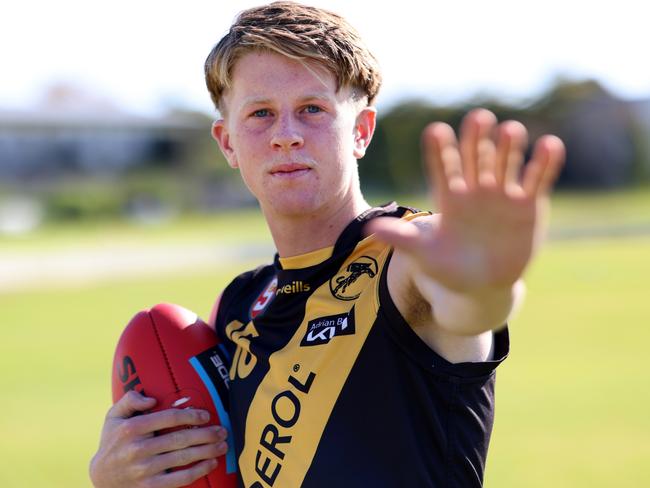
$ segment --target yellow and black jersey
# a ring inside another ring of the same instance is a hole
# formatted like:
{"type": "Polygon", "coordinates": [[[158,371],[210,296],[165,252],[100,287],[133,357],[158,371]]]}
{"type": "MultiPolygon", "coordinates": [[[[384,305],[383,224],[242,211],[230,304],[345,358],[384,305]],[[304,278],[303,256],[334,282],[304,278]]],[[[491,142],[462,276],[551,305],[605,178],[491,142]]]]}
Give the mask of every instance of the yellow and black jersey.
{"type": "Polygon", "coordinates": [[[481,487],[494,410],[494,369],[507,356],[508,344],[507,329],[495,334],[495,361],[451,364],[425,345],[401,316],[388,293],[386,273],[392,250],[372,236],[362,238],[362,226],[370,219],[381,215],[412,219],[416,212],[393,204],[368,210],[348,225],[334,246],[289,259],[276,258],[274,263],[240,275],[224,290],[216,318],[216,330],[230,354],[230,416],[241,485],[247,487],[481,487]]]}

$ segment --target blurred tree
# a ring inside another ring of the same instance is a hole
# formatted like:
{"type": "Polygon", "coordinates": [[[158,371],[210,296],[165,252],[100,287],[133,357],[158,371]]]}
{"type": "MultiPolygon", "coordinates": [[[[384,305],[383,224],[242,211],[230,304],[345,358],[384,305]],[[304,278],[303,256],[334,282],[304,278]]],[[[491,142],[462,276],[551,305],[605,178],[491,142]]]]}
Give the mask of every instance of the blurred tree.
{"type": "Polygon", "coordinates": [[[364,158],[359,161],[359,172],[361,184],[365,192],[386,192],[393,189],[393,183],[389,176],[390,168],[390,164],[387,139],[388,135],[385,131],[381,118],[377,124],[374,136],[364,158]]]}
{"type": "Polygon", "coordinates": [[[642,164],[650,153],[649,149],[643,150],[645,126],[637,124],[629,105],[613,96],[596,81],[574,81],[558,79],[549,91],[539,98],[523,106],[509,106],[495,99],[475,98],[460,105],[444,107],[432,105],[420,100],[406,100],[379,117],[376,137],[359,169],[365,188],[405,192],[421,191],[425,189],[421,160],[419,139],[422,129],[429,123],[435,121],[445,122],[458,129],[464,115],[473,108],[480,106],[492,110],[500,120],[518,119],[528,127],[531,141],[546,133],[556,134],[564,140],[567,147],[567,163],[560,177],[559,185],[567,187],[603,189],[623,186],[650,173],[650,164],[642,164]]]}
{"type": "Polygon", "coordinates": [[[650,99],[630,102],[628,104],[634,116],[633,120],[631,133],[635,144],[635,154],[633,172],[633,177],[636,184],[645,184],[650,182],[650,99]]]}
{"type": "Polygon", "coordinates": [[[362,181],[367,187],[393,191],[400,193],[425,191],[427,187],[423,174],[420,152],[420,135],[425,126],[433,120],[448,120],[452,118],[455,110],[441,107],[435,107],[418,100],[411,100],[396,106],[379,118],[376,133],[377,140],[373,140],[366,157],[363,161],[361,167],[361,175],[362,181]]]}
{"type": "Polygon", "coordinates": [[[633,179],[636,150],[633,136],[634,126],[634,119],[627,104],[616,98],[594,80],[574,82],[565,80],[558,80],[554,86],[531,108],[526,116],[534,130],[533,137],[545,132],[555,133],[564,140],[567,150],[567,162],[560,177],[559,185],[581,188],[615,188],[631,183],[633,179]]]}
{"type": "Polygon", "coordinates": [[[476,106],[482,106],[494,111],[501,120],[512,118],[520,118],[520,111],[491,100],[476,100],[471,103],[454,106],[436,106],[420,100],[410,100],[397,105],[379,118],[375,135],[366,156],[360,165],[361,180],[365,189],[372,190],[394,191],[400,193],[425,191],[427,186],[422,163],[420,138],[423,129],[430,123],[436,121],[444,122],[457,129],[467,111],[476,106]]]}

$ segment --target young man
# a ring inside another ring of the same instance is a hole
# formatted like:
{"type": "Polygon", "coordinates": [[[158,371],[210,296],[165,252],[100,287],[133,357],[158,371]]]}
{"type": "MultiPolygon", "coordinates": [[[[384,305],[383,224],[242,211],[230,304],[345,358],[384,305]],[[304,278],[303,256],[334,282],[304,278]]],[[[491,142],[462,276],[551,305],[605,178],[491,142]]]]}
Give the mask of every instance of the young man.
{"type": "MultiPolygon", "coordinates": [[[[401,486],[464,487],[481,486],[494,408],[494,370],[509,351],[505,324],[522,293],[520,278],[542,236],[545,202],[563,160],[563,143],[549,135],[536,142],[531,160],[519,178],[527,136],[524,126],[512,120],[498,125],[493,113],[477,109],[464,118],[458,143],[451,127],[437,122],[423,132],[424,158],[441,214],[431,215],[392,205],[371,209],[361,194],[356,166],[371,141],[377,115],[372,104],[381,83],[376,61],[344,19],[325,11],[283,1],[243,12],[206,61],[206,82],[222,118],[213,124],[213,135],[231,166],[236,169],[259,202],[278,250],[274,264],[240,275],[225,290],[212,318],[217,333],[232,352],[230,413],[241,482],[245,487],[350,486],[401,486]]],[[[207,473],[226,449],[223,431],[199,427],[153,438],[153,432],[167,427],[204,424],[199,411],[169,411],[132,416],[151,407],[155,401],[134,393],[124,397],[109,411],[99,450],[90,466],[94,486],[182,486],[207,473]],[[185,471],[165,472],[193,461],[201,461],[185,471]]]]}

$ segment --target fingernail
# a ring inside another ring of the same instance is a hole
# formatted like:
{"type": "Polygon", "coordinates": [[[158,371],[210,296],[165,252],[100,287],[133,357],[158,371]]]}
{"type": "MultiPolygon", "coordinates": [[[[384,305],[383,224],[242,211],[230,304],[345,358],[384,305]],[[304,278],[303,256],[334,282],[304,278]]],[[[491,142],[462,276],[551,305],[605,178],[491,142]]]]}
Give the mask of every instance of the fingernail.
{"type": "Polygon", "coordinates": [[[211,468],[213,468],[217,467],[218,463],[218,460],[216,459],[211,459],[209,464],[211,468]]]}
{"type": "Polygon", "coordinates": [[[228,449],[228,444],[225,442],[223,442],[219,444],[218,443],[217,450],[223,454],[225,454],[226,453],[228,449]]]}
{"type": "Polygon", "coordinates": [[[205,411],[201,411],[199,415],[200,415],[200,419],[204,422],[206,422],[210,420],[210,416],[209,412],[205,411]]]}

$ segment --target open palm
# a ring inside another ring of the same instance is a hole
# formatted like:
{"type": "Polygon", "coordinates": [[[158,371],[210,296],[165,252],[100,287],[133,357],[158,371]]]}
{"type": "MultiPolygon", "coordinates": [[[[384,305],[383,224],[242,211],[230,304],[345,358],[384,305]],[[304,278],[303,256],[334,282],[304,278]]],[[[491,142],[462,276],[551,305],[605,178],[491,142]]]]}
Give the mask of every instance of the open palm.
{"type": "Polygon", "coordinates": [[[518,122],[508,121],[497,125],[496,117],[488,110],[478,109],[469,113],[462,122],[459,142],[452,128],[442,123],[431,124],[423,131],[423,151],[440,213],[438,219],[429,225],[404,222],[397,219],[382,219],[371,228],[379,237],[416,261],[419,269],[447,288],[460,291],[491,287],[508,287],[521,276],[543,234],[548,195],[563,163],[564,147],[559,138],[549,135],[541,137],[535,144],[532,157],[520,176],[527,140],[526,128],[518,122]]]}

